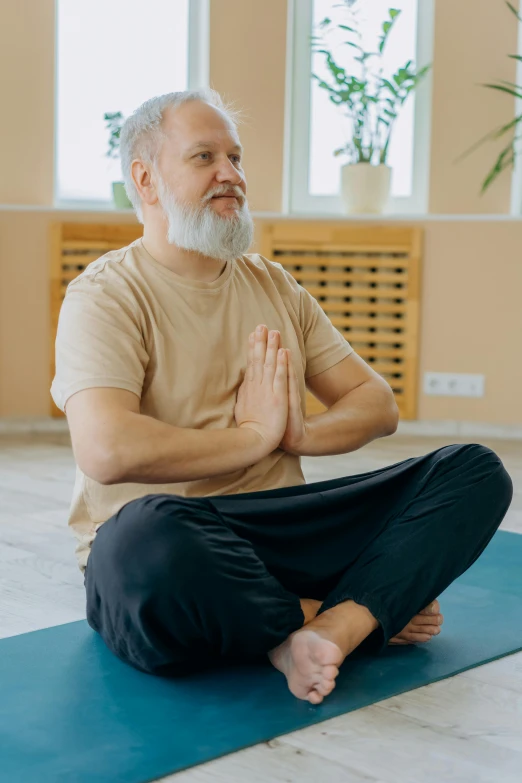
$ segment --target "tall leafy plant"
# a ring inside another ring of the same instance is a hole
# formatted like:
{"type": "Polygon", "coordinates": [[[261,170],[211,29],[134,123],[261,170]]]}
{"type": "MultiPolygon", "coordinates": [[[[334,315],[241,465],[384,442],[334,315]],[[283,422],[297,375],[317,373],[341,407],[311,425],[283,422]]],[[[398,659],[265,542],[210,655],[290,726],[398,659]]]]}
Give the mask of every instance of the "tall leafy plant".
{"type": "Polygon", "coordinates": [[[338,23],[327,17],[319,25],[319,35],[312,36],[312,49],[324,55],[328,76],[324,79],[313,72],[312,77],[317,80],[319,87],[327,91],[331,102],[342,108],[351,122],[351,136],[343,146],[334,151],[334,155],[346,155],[351,163],[365,162],[373,164],[386,163],[393,129],[401,108],[410,94],[429,70],[430,64],[417,71],[411,59],[388,78],[384,77],[383,56],[389,36],[401,13],[400,9],[388,8],[388,16],[382,23],[381,32],[374,51],[368,51],[363,44],[363,38],[358,25],[357,9],[351,9],[352,3],[344,7],[350,24],[338,23]],[[354,59],[359,65],[359,75],[350,73],[338,63],[326,38],[337,30],[346,39],[340,44],[352,48],[355,53],[354,59]]]}
{"type": "Polygon", "coordinates": [[[104,119],[106,123],[106,127],[109,132],[109,137],[108,148],[106,156],[113,159],[118,157],[119,153],[120,132],[125,119],[122,113],[119,110],[118,112],[104,113],[104,119]]]}
{"type": "MultiPolygon", "coordinates": [[[[522,138],[522,134],[516,135],[522,123],[522,114],[518,114],[510,121],[487,134],[456,160],[461,160],[487,141],[499,139],[508,135],[509,141],[499,154],[495,162],[482,183],[481,194],[485,191],[505,169],[513,165],[517,155],[521,151],[516,148],[516,142],[522,138]]],[[[522,100],[522,85],[500,79],[497,83],[487,83],[480,85],[487,88],[500,91],[522,100]]],[[[506,0],[506,5],[519,21],[522,22],[521,17],[514,6],[506,0]]],[[[522,62],[522,56],[510,53],[509,58],[522,62]]]]}

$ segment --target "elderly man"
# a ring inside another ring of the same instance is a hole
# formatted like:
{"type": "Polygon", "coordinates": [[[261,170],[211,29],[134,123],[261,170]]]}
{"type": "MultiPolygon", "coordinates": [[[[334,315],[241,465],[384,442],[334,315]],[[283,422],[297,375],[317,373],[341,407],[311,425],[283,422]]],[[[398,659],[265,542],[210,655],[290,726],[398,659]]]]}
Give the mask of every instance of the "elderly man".
{"type": "Polygon", "coordinates": [[[121,133],[121,157],[126,189],[144,229],[142,238],[95,261],[69,285],[59,318],[52,397],[67,416],[78,470],[69,522],[79,540],[77,552],[87,592],[87,619],[115,655],[142,671],[170,677],[222,663],[266,657],[286,676],[291,693],[316,705],[333,690],[341,662],[356,649],[378,651],[390,643],[424,643],[440,631],[442,617],[436,597],[477,559],[500,524],[512,500],[512,482],[497,454],[480,444],[453,445],[371,472],[306,485],[299,457],[346,453],[397,430],[398,412],[390,386],[361,359],[331,323],[315,300],[281,265],[248,251],[253,235],[236,120],[214,91],[167,94],[147,101],[127,119],[121,133]],[[306,386],[327,405],[327,412],[306,419],[304,405],[306,386]]]}

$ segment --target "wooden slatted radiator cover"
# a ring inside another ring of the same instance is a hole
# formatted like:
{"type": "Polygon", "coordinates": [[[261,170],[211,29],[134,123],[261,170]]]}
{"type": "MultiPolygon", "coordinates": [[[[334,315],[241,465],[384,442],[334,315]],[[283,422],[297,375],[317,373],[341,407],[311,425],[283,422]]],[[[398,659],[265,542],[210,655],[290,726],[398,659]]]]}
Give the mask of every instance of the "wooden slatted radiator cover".
{"type": "MultiPolygon", "coordinates": [[[[143,235],[143,226],[139,224],[104,224],[70,223],[65,222],[51,224],[51,243],[50,258],[51,262],[50,287],[51,335],[50,358],[51,384],[55,374],[55,344],[59,314],[68,284],[81,273],[91,263],[110,251],[124,247],[143,235]]],[[[50,397],[51,417],[61,418],[65,416],[50,397]]]]}
{"type": "MultiPolygon", "coordinates": [[[[370,224],[366,225],[323,221],[283,221],[263,224],[260,251],[267,259],[279,262],[318,302],[333,324],[351,344],[357,354],[388,382],[393,391],[402,419],[415,419],[417,415],[420,267],[422,229],[416,228],[370,224]]],[[[325,407],[308,390],[306,404],[307,415],[324,411],[325,407]]]]}
{"type": "MultiPolygon", "coordinates": [[[[346,338],[361,357],[391,385],[403,420],[416,418],[417,391],[421,229],[378,225],[364,226],[314,221],[279,221],[263,224],[260,251],[268,259],[280,262],[317,300],[334,325],[346,338]]],[[[142,235],[143,226],[134,224],[55,223],[51,227],[51,317],[50,384],[55,376],[55,344],[59,313],[68,284],[92,262],[111,250],[124,247],[142,235]]],[[[308,391],[306,404],[307,414],[319,413],[326,408],[308,391]]],[[[65,417],[50,398],[51,416],[65,417]]]]}

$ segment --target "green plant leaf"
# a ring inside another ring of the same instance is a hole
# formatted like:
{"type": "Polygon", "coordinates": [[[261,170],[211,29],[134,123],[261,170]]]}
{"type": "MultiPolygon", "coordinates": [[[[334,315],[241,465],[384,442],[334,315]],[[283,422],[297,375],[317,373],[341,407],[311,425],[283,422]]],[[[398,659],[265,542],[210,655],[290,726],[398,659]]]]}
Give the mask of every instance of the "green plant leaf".
{"type": "Polygon", "coordinates": [[[389,9],[389,21],[383,22],[382,27],[383,34],[380,39],[378,49],[380,54],[382,54],[384,50],[389,34],[396,20],[400,14],[400,9],[389,9]]]}
{"type": "Polygon", "coordinates": [[[398,93],[395,87],[391,84],[389,80],[382,78],[381,81],[384,86],[395,96],[397,97],[398,93]]]}
{"type": "Polygon", "coordinates": [[[520,22],[522,22],[522,18],[521,17],[515,8],[511,3],[506,0],[506,4],[508,7],[517,18],[520,22]]]}
{"type": "MultiPolygon", "coordinates": [[[[522,99],[522,94],[521,94],[506,86],[499,84],[491,84],[487,83],[481,85],[488,88],[497,90],[505,92],[515,97],[522,99]]],[[[522,90],[522,87],[518,87],[519,90],[522,90]]]]}
{"type": "Polygon", "coordinates": [[[500,174],[506,168],[514,163],[515,158],[515,154],[513,142],[511,142],[499,155],[496,162],[486,177],[482,185],[481,193],[482,195],[485,191],[500,174]]]}
{"type": "Polygon", "coordinates": [[[522,90],[522,86],[516,84],[516,83],[505,80],[499,80],[499,83],[513,88],[517,90],[522,90]]]}
{"type": "Polygon", "coordinates": [[[513,119],[508,123],[490,132],[484,136],[478,141],[455,159],[455,163],[459,162],[467,157],[480,146],[487,141],[499,138],[505,133],[522,122],[522,113],[513,119]]]}

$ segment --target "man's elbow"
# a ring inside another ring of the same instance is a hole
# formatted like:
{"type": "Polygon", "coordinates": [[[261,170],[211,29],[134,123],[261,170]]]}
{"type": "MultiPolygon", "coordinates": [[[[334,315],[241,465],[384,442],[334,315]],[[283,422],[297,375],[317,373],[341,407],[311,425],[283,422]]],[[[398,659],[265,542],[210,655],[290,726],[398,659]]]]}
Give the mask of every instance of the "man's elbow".
{"type": "Polygon", "coordinates": [[[122,482],[121,478],[117,470],[116,461],[112,455],[104,453],[102,454],[98,451],[95,453],[86,453],[83,449],[83,453],[75,454],[75,459],[78,466],[84,475],[99,484],[104,485],[110,485],[122,482]]]}
{"type": "Polygon", "coordinates": [[[398,425],[400,418],[400,412],[393,396],[390,414],[389,412],[386,418],[387,430],[386,435],[391,435],[397,431],[398,425]]]}

